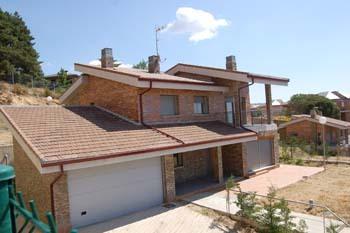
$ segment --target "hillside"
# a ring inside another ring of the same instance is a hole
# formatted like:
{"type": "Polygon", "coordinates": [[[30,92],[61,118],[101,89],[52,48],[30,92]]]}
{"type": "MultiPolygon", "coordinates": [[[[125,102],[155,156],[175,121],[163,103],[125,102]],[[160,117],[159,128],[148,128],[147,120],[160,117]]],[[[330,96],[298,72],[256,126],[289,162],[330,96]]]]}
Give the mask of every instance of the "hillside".
{"type": "Polygon", "coordinates": [[[0,82],[0,105],[45,105],[49,104],[51,105],[55,105],[59,103],[56,95],[47,89],[43,88],[29,88],[25,86],[18,84],[13,85],[5,82],[0,82]],[[53,97],[53,101],[47,102],[47,96],[53,97]]]}
{"type": "MultiPolygon", "coordinates": [[[[0,105],[58,105],[59,103],[56,95],[50,91],[46,89],[42,88],[29,88],[25,86],[17,84],[13,85],[9,84],[5,82],[0,82],[0,105]],[[47,96],[52,96],[53,100],[48,102],[47,100],[47,96]]],[[[10,132],[6,128],[3,122],[0,121],[0,145],[12,144],[12,136],[10,132]]]]}

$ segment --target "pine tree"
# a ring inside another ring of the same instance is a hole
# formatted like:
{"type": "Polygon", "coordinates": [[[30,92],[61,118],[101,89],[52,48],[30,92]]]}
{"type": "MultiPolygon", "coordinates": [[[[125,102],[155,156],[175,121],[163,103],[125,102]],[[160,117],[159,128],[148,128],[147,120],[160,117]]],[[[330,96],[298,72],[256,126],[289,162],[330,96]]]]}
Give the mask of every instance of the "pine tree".
{"type": "Polygon", "coordinates": [[[36,78],[42,78],[42,72],[40,64],[38,60],[39,56],[34,47],[34,39],[31,35],[30,31],[23,20],[17,12],[12,14],[4,11],[0,7],[0,79],[4,80],[6,79],[10,80],[12,73],[15,74],[16,79],[24,83],[31,81],[32,77],[36,78]]]}

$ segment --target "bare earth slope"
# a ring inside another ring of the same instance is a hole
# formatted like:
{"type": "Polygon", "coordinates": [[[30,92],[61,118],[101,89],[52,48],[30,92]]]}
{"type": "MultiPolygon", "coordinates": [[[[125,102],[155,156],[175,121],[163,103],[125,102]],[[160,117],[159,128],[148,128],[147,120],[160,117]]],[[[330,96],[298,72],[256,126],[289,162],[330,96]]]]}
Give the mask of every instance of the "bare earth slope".
{"type": "MultiPolygon", "coordinates": [[[[0,105],[48,105],[48,104],[52,105],[56,105],[59,103],[57,99],[54,99],[48,103],[47,98],[48,95],[53,95],[55,94],[50,92],[42,88],[29,88],[18,84],[14,85],[9,84],[5,82],[0,82],[0,105]]],[[[5,126],[3,122],[0,121],[0,145],[7,145],[12,144],[12,136],[5,126]]]]}

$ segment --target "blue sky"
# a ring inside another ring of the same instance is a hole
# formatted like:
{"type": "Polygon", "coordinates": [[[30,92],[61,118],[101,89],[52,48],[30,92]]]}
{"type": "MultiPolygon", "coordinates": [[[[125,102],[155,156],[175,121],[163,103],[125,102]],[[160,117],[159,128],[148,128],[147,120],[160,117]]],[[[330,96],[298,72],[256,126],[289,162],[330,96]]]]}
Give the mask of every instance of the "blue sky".
{"type": "MultiPolygon", "coordinates": [[[[208,32],[216,35],[211,38],[195,41],[189,39],[197,32],[201,30],[192,25],[183,25],[181,21],[160,34],[160,54],[163,59],[160,69],[164,70],[179,62],[221,67],[225,66],[225,56],[232,54],[236,56],[239,70],[287,77],[291,79],[289,87],[273,87],[273,97],[288,100],[291,95],[297,93],[314,93],[327,90],[338,90],[350,93],[350,1],[304,0],[283,1],[277,0],[247,0],[157,1],[149,0],[145,1],[91,0],[58,1],[36,0],[0,0],[0,8],[12,12],[17,10],[26,22],[35,38],[36,48],[39,52],[45,74],[55,73],[62,67],[68,70],[73,70],[73,62],[87,63],[100,57],[100,48],[107,47],[113,48],[115,58],[127,64],[133,64],[155,53],[155,44],[154,31],[155,25],[166,25],[176,22],[179,7],[188,7],[210,13],[215,20],[208,32]]],[[[255,85],[251,90],[252,102],[264,102],[263,85],[255,85]]],[[[198,37],[212,37],[205,31],[198,37]]],[[[190,12],[189,19],[195,15],[190,12]]]]}

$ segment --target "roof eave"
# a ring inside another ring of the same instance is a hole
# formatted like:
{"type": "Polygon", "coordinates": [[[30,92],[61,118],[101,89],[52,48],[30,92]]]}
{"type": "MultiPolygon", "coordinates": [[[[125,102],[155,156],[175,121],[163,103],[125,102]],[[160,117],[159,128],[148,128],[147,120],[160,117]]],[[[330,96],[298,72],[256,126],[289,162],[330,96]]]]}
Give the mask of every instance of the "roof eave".
{"type": "Polygon", "coordinates": [[[175,75],[180,72],[191,73],[219,78],[227,79],[236,81],[251,82],[254,78],[254,82],[258,83],[267,84],[273,85],[288,86],[290,80],[286,78],[270,76],[266,75],[255,74],[247,72],[237,71],[230,71],[223,69],[213,67],[209,67],[193,65],[187,64],[179,63],[167,70],[166,73],[170,74],[175,75]],[[204,74],[203,70],[207,71],[204,74]]]}

